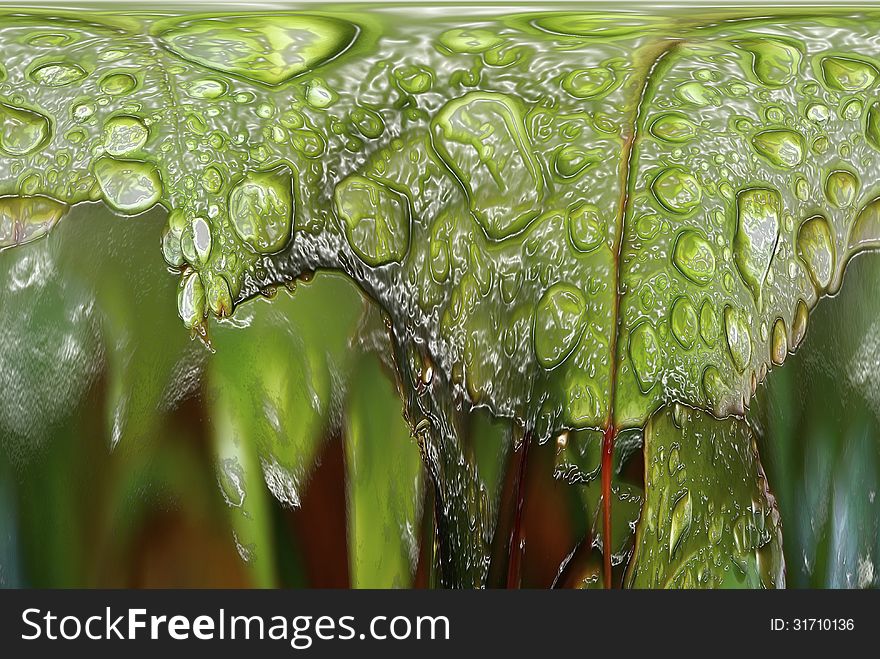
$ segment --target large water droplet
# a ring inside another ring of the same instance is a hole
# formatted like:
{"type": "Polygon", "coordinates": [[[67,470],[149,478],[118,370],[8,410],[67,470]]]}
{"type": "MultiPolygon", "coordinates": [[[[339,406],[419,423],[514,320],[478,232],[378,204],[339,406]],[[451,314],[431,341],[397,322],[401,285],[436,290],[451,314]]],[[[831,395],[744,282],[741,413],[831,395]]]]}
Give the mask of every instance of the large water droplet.
{"type": "Polygon", "coordinates": [[[800,227],[797,237],[797,253],[806,266],[814,285],[819,293],[827,290],[834,272],[834,248],[832,235],[827,220],[821,216],[815,216],[806,220],[800,227]]]}
{"type": "Polygon", "coordinates": [[[689,120],[683,115],[677,112],[670,112],[663,114],[653,121],[649,130],[651,134],[660,139],[673,143],[680,143],[685,142],[695,137],[697,130],[696,125],[689,120]]]}
{"type": "Polygon", "coordinates": [[[295,204],[292,192],[290,171],[283,167],[271,171],[263,172],[252,172],[234,186],[229,196],[229,213],[232,224],[239,238],[257,252],[263,254],[278,252],[287,245],[291,237],[295,204]]]}
{"type": "Polygon", "coordinates": [[[105,75],[99,82],[99,85],[102,91],[106,94],[114,96],[127,94],[136,88],[138,83],[137,79],[134,75],[127,73],[113,73],[105,75]]]}
{"type": "Polygon", "coordinates": [[[38,66],[31,72],[29,77],[36,83],[51,87],[60,87],[75,83],[85,78],[88,74],[81,67],[75,64],[74,63],[49,63],[38,66]]]}
{"type": "Polygon", "coordinates": [[[470,28],[455,28],[443,32],[439,38],[441,44],[454,53],[478,54],[495,47],[503,43],[502,38],[492,31],[484,29],[470,28]]]}
{"type": "Polygon", "coordinates": [[[139,118],[132,116],[118,116],[110,119],[105,123],[103,134],[103,141],[105,149],[111,156],[124,156],[143,147],[149,135],[147,128],[139,118]]]}
{"type": "Polygon", "coordinates": [[[751,338],[746,321],[741,312],[728,305],[724,311],[724,317],[726,334],[729,350],[735,366],[740,373],[744,372],[749,363],[751,356],[751,338]]]}
{"type": "Polygon", "coordinates": [[[700,335],[707,346],[711,347],[715,345],[719,332],[718,319],[712,302],[707,298],[701,306],[700,313],[700,335]]]}
{"type": "Polygon", "coordinates": [[[854,59],[835,56],[824,58],[821,63],[823,78],[827,87],[836,91],[851,92],[863,91],[875,83],[878,76],[878,71],[872,64],[854,59]]]}
{"type": "Polygon", "coordinates": [[[618,82],[615,72],[607,67],[594,67],[586,69],[577,70],[567,75],[562,82],[562,87],[575,98],[582,99],[590,99],[600,97],[606,94],[614,88],[618,82]]]}
{"type": "Polygon", "coordinates": [[[358,35],[358,27],[346,21],[326,16],[271,13],[262,15],[183,18],[172,28],[162,33],[161,38],[169,49],[181,57],[212,69],[239,76],[268,85],[278,85],[335,57],[350,47],[358,35]]]}
{"type": "Polygon", "coordinates": [[[866,118],[865,130],[867,142],[876,149],[880,149],[880,102],[874,102],[869,108],[866,118]]]}
{"type": "Polygon", "coordinates": [[[178,312],[186,327],[190,329],[201,325],[205,314],[205,295],[203,285],[198,273],[191,271],[182,278],[178,291],[178,312]]]}
{"type": "Polygon", "coordinates": [[[52,198],[40,195],[34,196],[16,196],[0,196],[0,250],[9,247],[25,244],[46,235],[69,209],[67,205],[52,198]]]}
{"type": "Polygon", "coordinates": [[[851,229],[848,244],[849,250],[853,253],[862,251],[880,246],[880,196],[866,204],[858,213],[851,229]]]}
{"type": "Polygon", "coordinates": [[[793,320],[792,325],[791,343],[790,344],[792,350],[797,349],[805,337],[809,312],[805,301],[801,299],[797,303],[793,320]]]}
{"type": "Polygon", "coordinates": [[[551,369],[565,361],[574,350],[586,326],[586,301],[580,289],[566,283],[559,283],[550,287],[541,298],[536,308],[534,339],[536,357],[544,369],[551,369]]]}
{"type": "Polygon", "coordinates": [[[683,296],[676,299],[672,306],[670,321],[672,332],[675,337],[684,348],[689,349],[693,346],[695,340],[699,329],[699,323],[696,312],[692,303],[689,298],[683,296]]]}
{"type": "Polygon", "coordinates": [[[762,84],[775,87],[785,85],[794,79],[798,72],[801,59],[801,53],[795,46],[780,40],[769,38],[756,38],[737,42],[736,45],[744,49],[752,55],[752,69],[756,77],[762,84]]]}
{"type": "Polygon", "coordinates": [[[779,219],[781,208],[780,196],[777,191],[763,188],[752,188],[740,192],[737,196],[737,224],[734,239],[734,260],[740,275],[752,294],[759,309],[761,308],[761,293],[779,237],[779,219]]]}
{"type": "Polygon", "coordinates": [[[675,267],[686,277],[697,284],[704,285],[711,281],[714,275],[716,266],[715,257],[711,246],[707,240],[697,232],[693,230],[685,230],[679,236],[674,246],[672,259],[675,267]]]}
{"type": "Polygon", "coordinates": [[[18,156],[29,154],[44,146],[48,142],[50,135],[50,120],[42,114],[32,110],[0,102],[0,150],[9,155],[18,156]]]}
{"type": "Polygon", "coordinates": [[[784,320],[779,317],[775,322],[773,328],[771,342],[771,359],[774,364],[779,365],[783,364],[786,358],[788,351],[788,347],[787,332],[784,320]]]}
{"type": "Polygon", "coordinates": [[[702,189],[694,176],[678,167],[674,167],[663,170],[654,180],[651,189],[656,199],[666,210],[681,214],[687,214],[698,206],[702,198],[702,189]]]}
{"type": "Polygon", "coordinates": [[[108,157],[102,157],[94,164],[94,173],[106,202],[113,209],[126,214],[134,214],[142,212],[154,206],[162,196],[162,183],[158,169],[153,164],[135,160],[127,160],[108,157]]]}
{"type": "Polygon", "coordinates": [[[589,252],[600,246],[605,238],[606,230],[605,222],[600,216],[598,208],[591,204],[580,204],[567,213],[569,232],[572,243],[577,250],[584,252],[589,252]]]}
{"type": "Polygon", "coordinates": [[[829,174],[826,180],[824,189],[826,196],[830,203],[839,208],[845,208],[850,206],[855,200],[859,184],[855,175],[846,170],[835,170],[829,174]]]}
{"type": "Polygon", "coordinates": [[[660,372],[661,364],[661,347],[655,330],[652,324],[644,321],[632,330],[629,343],[629,353],[640,389],[644,393],[650,391],[656,383],[660,372]]]}
{"type": "Polygon", "coordinates": [[[795,167],[803,161],[804,143],[803,136],[795,131],[783,129],[761,131],[752,138],[752,143],[757,152],[773,164],[779,167],[795,167]]]}
{"type": "Polygon", "coordinates": [[[338,184],[334,194],[336,211],[343,224],[346,237],[353,250],[367,265],[376,266],[402,261],[408,251],[410,238],[409,200],[403,195],[382,184],[358,175],[352,175],[338,184]]]}
{"type": "Polygon", "coordinates": [[[702,378],[702,383],[703,389],[710,407],[715,408],[719,406],[724,395],[725,391],[725,386],[724,381],[718,369],[714,365],[710,365],[705,368],[702,378]]]}

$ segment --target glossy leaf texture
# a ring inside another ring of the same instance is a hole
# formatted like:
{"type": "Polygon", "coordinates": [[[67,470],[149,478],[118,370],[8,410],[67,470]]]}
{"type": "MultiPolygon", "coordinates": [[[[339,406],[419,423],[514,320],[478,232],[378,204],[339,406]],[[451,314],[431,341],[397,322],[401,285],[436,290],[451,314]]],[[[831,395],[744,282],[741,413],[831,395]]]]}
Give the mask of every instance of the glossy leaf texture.
{"type": "MultiPolygon", "coordinates": [[[[391,13],[363,12],[169,16],[99,15],[87,22],[71,14],[4,15],[1,41],[7,55],[0,87],[0,247],[18,247],[49,233],[73,203],[100,199],[121,215],[136,215],[160,203],[170,212],[161,247],[168,264],[181,273],[177,308],[186,326],[204,335],[209,313],[226,319],[243,300],[322,268],[344,272],[388,314],[409,421],[418,427],[443,529],[456,529],[446,551],[461,554],[445,583],[480,585],[486,578],[491,511],[479,502],[481,475],[466,458],[457,411],[476,406],[515,420],[529,440],[545,441],[565,431],[638,429],[663,405],[676,403],[722,416],[743,414],[760,382],[803,341],[809,312],[823,295],[837,291],[851,255],[880,245],[880,209],[873,174],[880,166],[880,111],[874,101],[880,70],[875,37],[880,18],[870,13],[712,21],[628,17],[565,11],[395,20],[391,13]]],[[[272,364],[253,378],[270,397],[279,386],[305,402],[313,385],[317,410],[325,410],[326,377],[309,361],[318,382],[296,390],[272,364]]],[[[281,490],[289,485],[290,469],[306,469],[311,439],[295,440],[303,455],[277,445],[281,490]]],[[[311,438],[318,419],[309,416],[293,437],[311,438]]],[[[233,426],[271,422],[270,417],[228,422],[225,437],[233,426]]]]}

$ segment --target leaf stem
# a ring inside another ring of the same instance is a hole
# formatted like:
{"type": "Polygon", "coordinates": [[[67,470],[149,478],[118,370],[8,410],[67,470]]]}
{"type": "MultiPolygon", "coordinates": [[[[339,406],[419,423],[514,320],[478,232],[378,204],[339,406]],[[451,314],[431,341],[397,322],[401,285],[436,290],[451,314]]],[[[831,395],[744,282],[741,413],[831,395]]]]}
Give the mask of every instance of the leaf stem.
{"type": "Polygon", "coordinates": [[[603,432],[602,453],[601,474],[602,496],[603,538],[602,548],[603,552],[603,568],[604,585],[606,589],[612,588],[612,564],[611,559],[612,555],[611,500],[611,487],[613,463],[613,456],[616,432],[612,424],[603,432]]]}

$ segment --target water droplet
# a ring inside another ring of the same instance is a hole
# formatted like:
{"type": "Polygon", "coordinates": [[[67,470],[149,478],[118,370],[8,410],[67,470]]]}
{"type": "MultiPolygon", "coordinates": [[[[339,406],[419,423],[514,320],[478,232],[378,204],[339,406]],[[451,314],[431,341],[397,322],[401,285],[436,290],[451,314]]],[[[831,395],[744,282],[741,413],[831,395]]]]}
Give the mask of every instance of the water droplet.
{"type": "Polygon", "coordinates": [[[369,139],[375,139],[381,136],[385,129],[384,121],[378,113],[366,108],[358,107],[351,112],[350,116],[351,120],[359,132],[365,137],[369,139]]]}
{"type": "Polygon", "coordinates": [[[178,312],[186,327],[190,329],[201,325],[205,312],[205,297],[204,288],[199,275],[192,270],[182,278],[178,291],[178,312]]]}
{"type": "Polygon", "coordinates": [[[396,81],[403,91],[410,94],[419,94],[424,93],[430,90],[433,84],[434,74],[432,70],[418,65],[405,65],[394,72],[396,81]]]}
{"type": "Polygon", "coordinates": [[[651,134],[660,139],[673,143],[681,143],[689,140],[696,136],[697,128],[695,124],[688,120],[682,113],[670,112],[662,115],[653,121],[649,130],[651,134]]]}
{"type": "Polygon", "coordinates": [[[358,29],[355,25],[341,19],[315,15],[270,13],[258,15],[181,18],[177,24],[160,35],[165,45],[178,56],[206,67],[272,86],[280,84],[297,75],[315,68],[348,49],[357,37],[358,29]]]}
{"type": "Polygon", "coordinates": [[[522,108],[518,99],[497,93],[472,92],[445,104],[432,121],[433,143],[438,154],[463,185],[467,194],[469,207],[488,236],[494,240],[502,240],[522,231],[539,215],[543,194],[543,180],[537,160],[531,148],[529,136],[522,119],[522,108]]]}
{"type": "Polygon", "coordinates": [[[636,375],[640,390],[645,393],[651,390],[656,383],[660,372],[661,364],[661,348],[653,324],[644,321],[632,330],[629,343],[629,355],[636,375]]]}
{"type": "Polygon", "coordinates": [[[792,325],[791,350],[797,349],[803,340],[806,332],[808,317],[808,309],[804,300],[799,300],[796,306],[794,317],[792,325]]]}
{"type": "Polygon", "coordinates": [[[669,550],[669,557],[671,559],[683,538],[691,526],[693,513],[691,499],[689,491],[685,490],[684,494],[678,498],[674,505],[671,516],[670,525],[669,550]]]}
{"type": "Polygon", "coordinates": [[[678,237],[673,252],[673,264],[682,274],[695,283],[702,285],[709,283],[714,276],[716,266],[714,253],[709,242],[694,230],[685,230],[678,237]]]}
{"type": "Polygon", "coordinates": [[[740,192],[737,196],[737,224],[734,239],[734,260],[741,277],[751,293],[759,309],[761,308],[761,293],[779,237],[779,218],[781,207],[780,195],[777,191],[763,188],[751,188],[740,192]]]}
{"type": "Polygon", "coordinates": [[[127,94],[136,88],[138,83],[136,77],[128,73],[112,73],[106,75],[99,81],[99,85],[102,91],[109,95],[114,96],[127,94]]]}
{"type": "Polygon", "coordinates": [[[0,251],[5,248],[25,244],[47,235],[54,226],[68,210],[68,205],[44,195],[26,196],[11,195],[9,196],[0,196],[0,251]]]}
{"type": "Polygon", "coordinates": [[[353,250],[367,265],[376,266],[402,261],[409,249],[410,233],[409,203],[405,195],[377,182],[358,175],[352,175],[338,184],[334,194],[336,212],[342,221],[346,237],[353,250]]]}
{"type": "Polygon", "coordinates": [[[582,252],[589,252],[600,246],[605,238],[606,230],[605,222],[600,216],[598,208],[591,204],[579,204],[567,214],[570,238],[575,248],[582,252]]]}
{"type": "Polygon", "coordinates": [[[465,28],[455,28],[444,32],[438,37],[441,44],[454,53],[473,54],[479,54],[500,45],[504,42],[498,35],[491,31],[483,29],[465,28]]]}
{"type": "Polygon", "coordinates": [[[237,183],[230,193],[228,207],[231,222],[239,238],[259,254],[268,254],[278,252],[287,245],[291,237],[295,202],[292,192],[290,171],[286,168],[282,167],[271,171],[250,173],[243,179],[237,183]]]}
{"type": "Polygon", "coordinates": [[[569,145],[561,148],[556,153],[554,160],[554,170],[561,178],[566,179],[574,178],[581,173],[589,166],[595,163],[592,153],[588,152],[577,146],[573,145],[569,145]]]}
{"type": "Polygon", "coordinates": [[[830,111],[826,105],[819,103],[815,103],[808,106],[806,114],[807,118],[816,123],[825,123],[830,118],[830,111]]]}
{"type": "Polygon", "coordinates": [[[735,366],[740,373],[744,372],[751,358],[751,338],[746,321],[742,314],[731,306],[726,306],[724,312],[724,318],[728,347],[735,366]]]}
{"type": "Polygon", "coordinates": [[[840,111],[841,117],[846,120],[853,121],[857,120],[860,118],[863,111],[863,102],[857,98],[855,99],[851,99],[844,103],[840,111]]]}
{"type": "Polygon", "coordinates": [[[567,92],[576,98],[585,100],[603,96],[617,86],[618,82],[615,72],[607,67],[593,67],[588,69],[577,70],[570,73],[563,79],[562,86],[567,92]]]}
{"type": "Polygon", "coordinates": [[[192,98],[196,99],[213,100],[219,98],[225,94],[228,90],[227,84],[223,80],[208,77],[200,79],[192,82],[185,90],[186,94],[192,98]]]}
{"type": "Polygon", "coordinates": [[[800,51],[792,45],[781,40],[769,38],[756,38],[736,42],[737,46],[744,49],[752,55],[752,70],[759,81],[764,85],[773,87],[785,85],[792,81],[798,73],[801,57],[800,51]]]}
{"type": "Polygon", "coordinates": [[[715,311],[714,306],[710,300],[706,299],[701,306],[700,313],[700,335],[707,346],[712,347],[716,343],[719,331],[717,315],[715,311]]]}
{"type": "Polygon", "coordinates": [[[147,210],[158,202],[162,194],[162,183],[158,169],[153,164],[135,160],[126,160],[109,157],[102,157],[94,164],[94,173],[107,204],[115,210],[127,214],[135,214],[147,210]]]}
{"type": "Polygon", "coordinates": [[[0,102],[0,150],[9,155],[16,156],[27,155],[43,147],[50,139],[50,123],[48,117],[32,110],[0,102]]]}
{"type": "Polygon", "coordinates": [[[825,194],[828,200],[835,206],[839,208],[845,208],[850,206],[854,202],[859,184],[855,175],[846,170],[835,170],[828,175],[825,184],[825,194]]]}
{"type": "Polygon", "coordinates": [[[88,74],[81,67],[75,64],[67,63],[48,63],[39,66],[32,71],[29,76],[33,81],[46,86],[53,87],[60,87],[75,83],[85,78],[88,74]]]}
{"type": "Polygon", "coordinates": [[[875,102],[870,106],[867,114],[865,127],[866,133],[866,138],[869,144],[875,148],[880,150],[880,102],[875,102]]]}
{"type": "Polygon", "coordinates": [[[676,96],[683,102],[693,105],[697,107],[716,106],[720,105],[719,96],[719,92],[696,81],[681,84],[674,92],[676,96]]]}
{"type": "Polygon", "coordinates": [[[689,298],[683,296],[676,299],[672,306],[670,320],[671,329],[674,336],[684,348],[689,349],[693,346],[695,340],[699,329],[699,323],[695,309],[689,298]]]}
{"type": "Polygon", "coordinates": [[[715,366],[710,365],[705,368],[702,378],[702,386],[708,402],[710,406],[715,407],[719,406],[723,398],[725,390],[725,385],[720,373],[715,366]]]}
{"type": "Polygon", "coordinates": [[[787,331],[783,318],[778,318],[774,323],[771,342],[771,359],[774,364],[778,365],[782,365],[786,358],[788,351],[787,331]]]}
{"type": "Polygon", "coordinates": [[[130,116],[117,116],[108,120],[104,126],[103,137],[104,148],[111,156],[124,156],[143,147],[147,140],[149,134],[148,130],[142,121],[136,117],[130,116]]]}
{"type": "Polygon", "coordinates": [[[859,212],[854,222],[850,233],[848,246],[850,251],[854,253],[877,247],[880,247],[880,196],[866,204],[859,212]]]}
{"type": "Polygon", "coordinates": [[[205,279],[205,296],[208,308],[216,317],[221,318],[227,317],[231,315],[233,308],[233,304],[229,285],[224,276],[213,273],[207,272],[202,274],[205,279]]]}
{"type": "Polygon", "coordinates": [[[834,56],[824,58],[821,63],[822,73],[825,83],[828,88],[836,91],[851,92],[863,91],[875,83],[878,76],[878,71],[872,64],[854,59],[834,56]]]}
{"type": "Polygon", "coordinates": [[[756,151],[774,165],[778,167],[795,167],[803,161],[804,143],[803,136],[795,131],[783,129],[774,129],[760,132],[752,138],[752,143],[756,151]]]}
{"type": "Polygon", "coordinates": [[[664,208],[674,213],[687,214],[698,206],[702,198],[702,190],[694,176],[677,167],[673,167],[664,170],[654,179],[651,188],[656,199],[664,208]]]}
{"type": "Polygon", "coordinates": [[[335,91],[328,87],[319,80],[312,80],[307,83],[305,97],[307,103],[312,107],[318,109],[324,109],[334,104],[338,97],[335,91]]]}
{"type": "Polygon", "coordinates": [[[814,285],[819,292],[827,290],[834,272],[834,251],[833,240],[827,220],[823,217],[817,215],[806,220],[800,227],[797,237],[797,253],[806,266],[814,285]]]}
{"type": "Polygon", "coordinates": [[[580,289],[566,283],[559,283],[550,287],[543,295],[539,301],[536,309],[534,339],[536,356],[542,367],[549,370],[564,362],[574,350],[586,326],[586,301],[580,289]]]}

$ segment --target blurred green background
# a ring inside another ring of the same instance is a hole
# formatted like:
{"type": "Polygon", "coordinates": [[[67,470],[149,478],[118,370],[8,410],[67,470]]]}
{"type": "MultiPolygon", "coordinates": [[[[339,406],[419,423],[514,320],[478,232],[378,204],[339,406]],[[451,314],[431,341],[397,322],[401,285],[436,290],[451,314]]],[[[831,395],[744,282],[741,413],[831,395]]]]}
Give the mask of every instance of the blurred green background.
{"type": "MultiPolygon", "coordinates": [[[[122,219],[97,203],[77,206],[47,239],[0,253],[0,581],[3,587],[428,587],[436,583],[431,489],[426,482],[418,445],[404,419],[384,318],[345,277],[324,273],[240,306],[232,319],[209,326],[210,347],[188,336],[175,312],[177,277],[167,271],[159,247],[164,211],[122,219]]],[[[747,418],[760,437],[760,452],[781,512],[789,585],[820,587],[878,586],[875,564],[880,547],[880,504],[876,499],[880,451],[880,257],[865,254],[852,261],[842,293],[814,311],[803,348],[761,386],[747,418]]],[[[466,415],[462,441],[481,474],[492,526],[489,586],[588,587],[599,585],[600,555],[596,547],[599,504],[599,434],[581,431],[529,449],[525,466],[514,427],[480,412],[466,415]],[[510,551],[516,524],[522,548],[510,551]],[[517,579],[511,583],[511,562],[516,560],[517,579]]],[[[640,432],[621,435],[614,484],[614,547],[617,575],[623,574],[643,496],[640,432]]]]}

